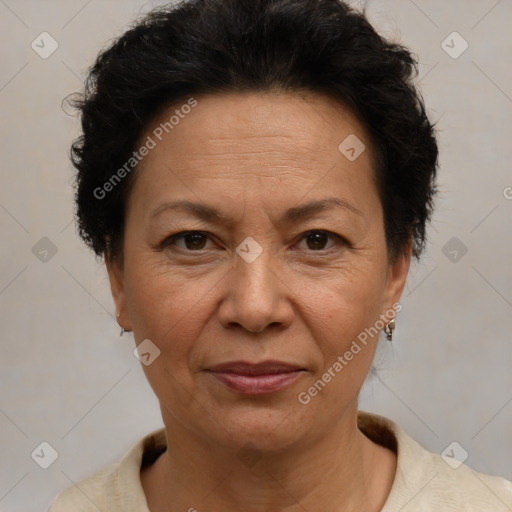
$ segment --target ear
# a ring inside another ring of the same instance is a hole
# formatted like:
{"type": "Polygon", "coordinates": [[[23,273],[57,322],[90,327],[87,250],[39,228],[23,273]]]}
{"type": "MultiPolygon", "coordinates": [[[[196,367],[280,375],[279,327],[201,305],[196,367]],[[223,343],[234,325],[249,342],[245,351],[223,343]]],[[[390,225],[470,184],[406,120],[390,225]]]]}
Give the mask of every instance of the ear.
{"type": "Polygon", "coordinates": [[[131,331],[132,328],[127,307],[124,282],[124,270],[118,262],[110,257],[105,257],[105,263],[109,278],[112,296],[115,304],[116,312],[120,314],[116,319],[120,326],[123,327],[127,331],[131,331]]]}
{"type": "Polygon", "coordinates": [[[398,254],[394,260],[389,264],[385,294],[385,299],[384,304],[387,312],[392,309],[394,304],[398,303],[404,289],[411,261],[413,244],[412,236],[403,251],[398,254]]]}

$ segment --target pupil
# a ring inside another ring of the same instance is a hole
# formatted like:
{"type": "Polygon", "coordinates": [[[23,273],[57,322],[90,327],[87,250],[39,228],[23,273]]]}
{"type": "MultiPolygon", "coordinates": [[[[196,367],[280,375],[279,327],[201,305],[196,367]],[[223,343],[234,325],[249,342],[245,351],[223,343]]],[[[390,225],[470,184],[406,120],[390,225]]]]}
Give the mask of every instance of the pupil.
{"type": "Polygon", "coordinates": [[[197,249],[201,249],[204,247],[205,239],[204,235],[203,235],[199,233],[194,233],[196,234],[191,234],[187,235],[187,242],[186,244],[188,249],[194,248],[197,249]],[[187,243],[192,239],[192,243],[187,243]],[[190,247],[191,244],[194,247],[190,247]]]}
{"type": "Polygon", "coordinates": [[[315,233],[308,236],[309,240],[313,242],[313,246],[312,248],[310,243],[310,248],[321,249],[325,246],[326,241],[327,237],[326,233],[315,233]],[[323,247],[317,247],[319,246],[314,244],[318,244],[323,247]]]}

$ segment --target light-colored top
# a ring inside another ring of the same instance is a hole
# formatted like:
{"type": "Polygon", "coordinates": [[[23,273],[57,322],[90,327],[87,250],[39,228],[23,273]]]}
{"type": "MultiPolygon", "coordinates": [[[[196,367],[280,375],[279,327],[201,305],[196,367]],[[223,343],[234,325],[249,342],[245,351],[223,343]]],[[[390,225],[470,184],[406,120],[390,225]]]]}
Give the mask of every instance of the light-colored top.
{"type": "MultiPolygon", "coordinates": [[[[376,443],[392,449],[397,455],[397,470],[390,493],[381,512],[512,512],[512,482],[503,478],[480,473],[457,461],[455,457],[463,451],[455,444],[441,455],[427,451],[394,422],[380,415],[358,411],[358,428],[376,443]]],[[[49,512],[143,512],[149,512],[140,477],[141,467],[154,461],[166,448],[165,428],[149,434],[135,444],[122,459],[60,493],[52,504],[49,512]]]]}

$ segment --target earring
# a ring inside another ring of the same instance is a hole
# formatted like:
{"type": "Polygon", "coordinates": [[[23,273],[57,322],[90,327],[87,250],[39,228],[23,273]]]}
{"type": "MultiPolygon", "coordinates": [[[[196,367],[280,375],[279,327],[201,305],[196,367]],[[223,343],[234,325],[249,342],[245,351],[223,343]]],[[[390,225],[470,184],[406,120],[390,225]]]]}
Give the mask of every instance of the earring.
{"type": "MultiPolygon", "coordinates": [[[[120,332],[120,336],[123,336],[124,332],[125,332],[127,331],[123,328],[125,327],[122,327],[120,332]]],[[[119,319],[120,315],[120,313],[117,313],[116,317],[119,319]]]]}
{"type": "Polygon", "coordinates": [[[395,321],[396,320],[392,319],[386,324],[385,329],[385,333],[386,331],[388,341],[392,342],[392,335],[395,328],[395,321]]]}

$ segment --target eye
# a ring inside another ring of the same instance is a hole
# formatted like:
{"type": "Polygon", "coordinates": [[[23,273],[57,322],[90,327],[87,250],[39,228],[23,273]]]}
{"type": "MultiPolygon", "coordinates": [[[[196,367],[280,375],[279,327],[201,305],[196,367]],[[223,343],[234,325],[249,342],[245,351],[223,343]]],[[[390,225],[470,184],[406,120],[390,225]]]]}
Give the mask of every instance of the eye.
{"type": "Polygon", "coordinates": [[[306,240],[307,247],[313,251],[317,251],[328,250],[325,246],[328,242],[329,239],[333,239],[339,244],[346,244],[345,240],[340,236],[334,233],[328,231],[320,230],[312,230],[305,233],[302,237],[300,241],[306,240]]]}
{"type": "MultiPolygon", "coordinates": [[[[210,238],[207,233],[200,231],[184,231],[168,237],[160,244],[160,248],[164,248],[168,246],[173,245],[186,252],[199,252],[203,250],[210,238]]],[[[300,242],[306,241],[307,249],[314,252],[326,251],[333,247],[325,247],[328,243],[329,239],[333,240],[339,245],[346,245],[347,243],[341,236],[331,232],[323,230],[310,230],[302,235],[300,242]]]]}
{"type": "Polygon", "coordinates": [[[200,231],[187,231],[178,233],[167,238],[162,244],[162,246],[176,245],[179,248],[189,252],[196,252],[201,250],[205,248],[206,243],[209,238],[207,234],[200,231]],[[185,247],[178,245],[178,241],[183,241],[185,247]]]}

